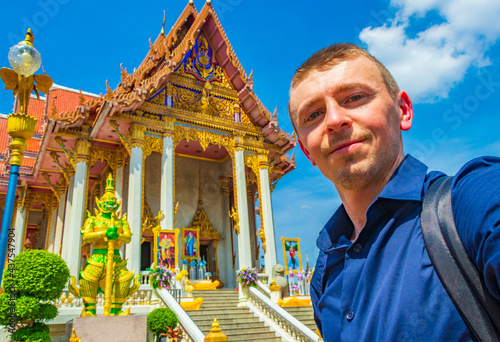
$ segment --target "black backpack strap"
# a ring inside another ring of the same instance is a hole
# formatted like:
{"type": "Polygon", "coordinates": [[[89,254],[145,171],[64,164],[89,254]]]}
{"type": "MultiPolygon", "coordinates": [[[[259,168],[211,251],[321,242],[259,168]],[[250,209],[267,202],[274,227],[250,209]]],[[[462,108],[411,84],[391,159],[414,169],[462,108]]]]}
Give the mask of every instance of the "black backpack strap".
{"type": "Polygon", "coordinates": [[[421,217],[422,233],[426,248],[435,270],[440,280],[458,311],[471,332],[478,341],[499,341],[500,321],[500,307],[495,299],[491,295],[485,286],[479,273],[469,257],[456,230],[451,204],[451,184],[453,177],[447,177],[443,176],[434,181],[429,188],[424,198],[421,217]]]}

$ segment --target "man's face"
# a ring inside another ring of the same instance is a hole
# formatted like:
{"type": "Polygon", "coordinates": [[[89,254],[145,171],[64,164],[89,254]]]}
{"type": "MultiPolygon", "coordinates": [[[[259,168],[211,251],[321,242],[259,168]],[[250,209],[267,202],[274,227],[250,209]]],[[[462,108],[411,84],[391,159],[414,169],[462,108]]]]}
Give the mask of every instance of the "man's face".
{"type": "Polygon", "coordinates": [[[381,73],[374,62],[363,55],[354,59],[343,61],[325,71],[313,71],[290,91],[290,113],[296,127],[301,148],[314,166],[318,166],[321,172],[338,187],[348,190],[361,189],[378,180],[383,181],[387,175],[404,157],[400,131],[410,129],[412,116],[411,102],[406,93],[400,92],[396,100],[391,97],[383,80],[381,73]]]}

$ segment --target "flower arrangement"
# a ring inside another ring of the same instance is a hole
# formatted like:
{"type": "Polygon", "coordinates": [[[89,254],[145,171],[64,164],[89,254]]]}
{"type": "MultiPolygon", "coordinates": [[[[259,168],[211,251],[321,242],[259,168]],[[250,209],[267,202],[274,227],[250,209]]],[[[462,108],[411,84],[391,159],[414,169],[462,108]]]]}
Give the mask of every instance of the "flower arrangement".
{"type": "Polygon", "coordinates": [[[238,282],[240,282],[242,286],[248,287],[251,286],[256,287],[257,277],[258,272],[256,268],[247,268],[243,267],[242,269],[237,272],[237,278],[238,282]]]}
{"type": "Polygon", "coordinates": [[[295,284],[294,283],[291,287],[292,292],[293,291],[297,291],[298,292],[300,290],[299,285],[295,284]]]}
{"type": "Polygon", "coordinates": [[[302,281],[304,279],[305,273],[306,272],[298,272],[296,276],[296,277],[298,281],[302,281]]]}
{"type": "Polygon", "coordinates": [[[159,287],[160,288],[171,289],[171,282],[174,277],[174,272],[164,265],[160,265],[153,269],[146,269],[150,271],[150,282],[151,286],[155,289],[159,287]]]}
{"type": "Polygon", "coordinates": [[[288,277],[292,277],[291,278],[295,277],[295,274],[293,270],[291,269],[289,269],[289,272],[288,277]]]}

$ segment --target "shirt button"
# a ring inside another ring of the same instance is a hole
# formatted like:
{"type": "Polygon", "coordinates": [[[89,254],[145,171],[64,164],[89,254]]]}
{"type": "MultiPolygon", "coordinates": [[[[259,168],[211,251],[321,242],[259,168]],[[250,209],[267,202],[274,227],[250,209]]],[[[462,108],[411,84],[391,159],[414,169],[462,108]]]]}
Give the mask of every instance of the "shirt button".
{"type": "Polygon", "coordinates": [[[354,316],[354,313],[352,311],[348,311],[346,315],[347,322],[348,320],[349,322],[353,320],[354,316]]]}
{"type": "Polygon", "coordinates": [[[363,248],[361,244],[358,243],[353,246],[353,250],[357,253],[361,252],[363,248]]]}

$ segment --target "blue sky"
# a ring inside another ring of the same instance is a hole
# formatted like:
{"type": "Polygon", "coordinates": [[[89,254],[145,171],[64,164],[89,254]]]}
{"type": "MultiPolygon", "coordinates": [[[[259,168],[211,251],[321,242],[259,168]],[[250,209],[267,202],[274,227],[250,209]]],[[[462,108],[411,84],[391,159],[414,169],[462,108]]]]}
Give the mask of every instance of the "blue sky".
{"type": "MultiPolygon", "coordinates": [[[[432,169],[438,169],[453,175],[468,159],[482,155],[498,155],[500,144],[498,137],[498,100],[500,96],[500,2],[488,0],[433,0],[317,1],[312,5],[300,1],[212,0],[229,40],[247,73],[253,68],[254,91],[271,112],[277,106],[279,125],[291,134],[292,128],[287,116],[288,88],[294,71],[312,52],[336,42],[352,42],[362,45],[383,62],[414,101],[414,120],[412,129],[404,134],[405,151],[421,159],[432,169]]],[[[57,84],[99,94],[105,92],[106,78],[113,89],[119,83],[121,62],[130,70],[139,65],[149,49],[149,38],[155,39],[160,31],[164,9],[166,13],[166,28],[168,32],[188,1],[121,1],[33,0],[4,3],[0,15],[0,66],[9,66],[7,56],[9,47],[23,39],[28,26],[35,32],[35,45],[42,55],[44,68],[57,84]]],[[[302,259],[305,268],[305,254],[309,255],[312,266],[317,254],[315,239],[320,229],[340,203],[333,185],[320,174],[297,149],[295,153],[298,168],[281,180],[273,193],[273,204],[279,262],[283,260],[280,237],[301,238],[302,259]]],[[[12,93],[0,90],[0,113],[7,114],[12,110],[12,93]]],[[[205,2],[197,0],[195,4],[199,11],[205,2]]]]}

